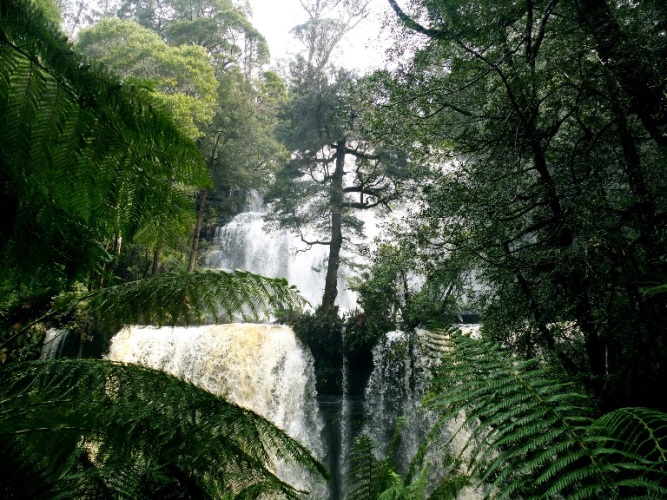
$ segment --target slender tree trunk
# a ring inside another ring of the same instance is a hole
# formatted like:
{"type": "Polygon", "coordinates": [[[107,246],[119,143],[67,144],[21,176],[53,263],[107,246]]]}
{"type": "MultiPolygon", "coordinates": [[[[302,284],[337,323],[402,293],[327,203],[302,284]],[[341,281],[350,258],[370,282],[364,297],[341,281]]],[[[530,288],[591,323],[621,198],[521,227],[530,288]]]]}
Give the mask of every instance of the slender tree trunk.
{"type": "Polygon", "coordinates": [[[158,272],[161,264],[161,251],[158,247],[154,251],[151,272],[151,276],[155,276],[158,272]]]}
{"type": "Polygon", "coordinates": [[[332,225],[331,230],[331,243],[330,243],[326,277],[325,282],[325,287],[321,306],[323,310],[333,310],[335,306],[335,300],[337,296],[337,274],[340,262],[340,252],[342,245],[342,211],[344,198],[343,193],[343,181],[345,157],[345,139],[340,139],[337,144],[336,159],[335,170],[332,179],[330,198],[331,218],[332,225]]]}
{"type": "Polygon", "coordinates": [[[200,195],[200,204],[196,223],[193,236],[193,243],[190,255],[187,272],[189,273],[193,272],[195,266],[201,230],[206,207],[207,189],[202,189],[200,195]]]}
{"type": "Polygon", "coordinates": [[[150,276],[151,267],[151,263],[149,259],[149,250],[147,246],[145,249],[145,255],[144,272],[144,276],[142,277],[146,278],[150,276]]]}

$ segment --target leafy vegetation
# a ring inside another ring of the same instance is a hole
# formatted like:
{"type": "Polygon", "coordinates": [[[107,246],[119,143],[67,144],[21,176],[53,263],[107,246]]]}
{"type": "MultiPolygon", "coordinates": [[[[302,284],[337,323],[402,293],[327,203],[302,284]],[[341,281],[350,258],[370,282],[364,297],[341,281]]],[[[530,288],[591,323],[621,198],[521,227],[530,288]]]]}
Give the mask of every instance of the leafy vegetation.
{"type": "Polygon", "coordinates": [[[375,457],[375,443],[368,437],[363,435],[356,438],[351,449],[349,457],[349,464],[350,468],[348,472],[349,494],[357,500],[423,498],[427,485],[426,478],[423,474],[418,480],[406,485],[391,466],[392,451],[383,460],[375,457]]]}
{"type": "Polygon", "coordinates": [[[441,360],[425,404],[439,414],[439,425],[456,424],[451,440],[463,439],[466,443],[458,456],[469,472],[488,484],[487,495],[494,498],[540,497],[563,496],[570,498],[612,498],[663,497],[667,490],[667,463],[664,452],[667,441],[667,414],[650,408],[621,408],[600,416],[596,411],[594,403],[577,384],[564,378],[562,374],[538,358],[524,359],[514,356],[492,341],[476,340],[457,332],[446,335],[433,335],[426,341],[435,347],[441,360]]]}
{"type": "Polygon", "coordinates": [[[402,5],[390,0],[405,38],[406,54],[396,72],[373,75],[381,99],[380,130],[402,144],[411,157],[431,165],[431,171],[422,178],[416,213],[400,243],[417,242],[425,261],[436,270],[460,269],[472,275],[475,286],[469,293],[483,317],[486,334],[529,356],[544,355],[584,383],[602,409],[626,406],[665,407],[665,394],[651,382],[665,378],[665,294],[645,294],[642,290],[664,283],[666,271],[664,111],[665,10],[653,1],[636,8],[632,2],[583,1],[493,2],[482,0],[471,2],[424,0],[402,5]],[[655,112],[647,115],[648,102],[655,112]]]}
{"type": "Polygon", "coordinates": [[[135,321],[169,322],[198,321],[236,315],[255,316],[280,307],[294,307],[302,301],[284,280],[274,280],[242,272],[204,272],[160,275],[126,283],[116,283],[118,256],[134,238],[166,243],[170,231],[194,219],[191,189],[211,187],[210,174],[199,150],[150,88],[131,80],[121,80],[107,69],[79,54],[31,2],[18,0],[0,3],[0,158],[4,216],[0,232],[3,264],[0,341],[1,363],[0,440],[4,448],[0,489],[7,498],[50,498],[104,496],[139,498],[160,495],[177,497],[278,496],[298,499],[298,492],[273,474],[273,460],[291,460],[316,475],[327,476],[323,467],[302,447],[265,419],[163,373],[99,360],[28,362],[44,333],[44,325],[75,321],[88,336],[135,321]]]}
{"type": "Polygon", "coordinates": [[[340,393],[342,356],[368,366],[372,345],[394,327],[442,326],[456,317],[460,303],[473,304],[485,320],[481,342],[452,334],[440,347],[446,350],[427,402],[442,417],[423,451],[453,418],[471,434],[461,456],[443,459],[452,472],[441,484],[430,484],[419,455],[406,478],[400,478],[367,438],[358,439],[351,458],[352,491],[361,498],[448,498],[469,480],[460,470],[482,478],[490,497],[542,496],[587,497],[665,496],[665,424],[667,360],[667,250],[665,178],[667,135],[667,11],[662,1],[554,0],[434,0],[388,1],[396,16],[395,68],[361,78],[331,64],[345,34],[368,15],[368,2],[302,1],[309,19],[292,31],[305,50],[291,64],[285,81],[264,67],[269,55],[266,42],[248,20],[248,7],[229,0],[122,1],[116,13],[107,2],[98,13],[79,2],[60,2],[72,33],[93,22],[72,46],[56,28],[58,13],[54,1],[0,0],[0,358],[3,387],[0,438],[6,451],[0,489],[7,496],[70,496],[95,490],[118,496],[148,496],[175,487],[175,496],[297,495],[271,473],[269,449],[286,454],[315,474],[324,472],[300,447],[259,418],[158,373],[96,361],[31,364],[48,325],[67,325],[85,338],[104,335],[129,322],[184,323],[254,317],[301,304],[288,284],[243,272],[196,271],[200,236],[237,211],[246,190],[269,188],[275,219],[301,236],[304,245],[327,244],[329,256],[321,308],[296,322],[296,333],[315,355],[320,391],[340,393]],[[361,308],[343,321],[334,306],[342,251],[364,228],[354,211],[389,207],[408,197],[410,213],[376,249],[355,285],[361,308]],[[169,417],[188,414],[200,429],[175,428],[169,417]],[[233,430],[236,441],[213,443],[215,437],[233,430]],[[200,448],[184,450],[190,432],[200,448]],[[198,414],[191,404],[219,413],[198,414]],[[151,450],[150,432],[161,445],[151,450]]]}
{"type": "Polygon", "coordinates": [[[52,26],[44,25],[39,14],[16,2],[8,2],[3,12],[0,63],[1,118],[2,204],[5,215],[0,231],[2,237],[3,287],[18,285],[26,291],[65,286],[67,282],[87,279],[90,273],[100,269],[118,249],[122,238],[130,240],[149,225],[158,233],[166,233],[175,225],[191,215],[191,202],[185,188],[189,186],[207,186],[210,181],[203,162],[193,142],[183,135],[168,115],[159,109],[150,93],[142,87],[124,83],[97,64],[80,56],[52,26]],[[156,221],[166,223],[153,226],[156,221]]]}
{"type": "Polygon", "coordinates": [[[217,82],[210,59],[204,48],[196,45],[183,45],[174,47],[167,44],[154,32],[132,21],[122,21],[113,17],[102,20],[93,27],[80,31],[77,41],[77,49],[91,58],[112,67],[119,76],[155,87],[155,93],[170,111],[176,122],[181,125],[189,136],[195,139],[202,135],[201,129],[212,122],[215,107],[217,82]]]}
{"type": "Polygon", "coordinates": [[[109,496],[116,498],[212,498],[231,497],[266,498],[300,498],[299,493],[272,473],[276,460],[292,460],[314,475],[326,476],[326,471],[305,449],[264,418],[165,373],[133,365],[124,365],[101,360],[62,360],[58,361],[26,363],[3,369],[1,395],[3,403],[0,415],[0,438],[6,451],[1,460],[0,490],[6,498],[60,498],[109,496]]]}
{"type": "Polygon", "coordinates": [[[293,326],[297,338],[309,348],[314,358],[317,389],[319,395],[342,395],[343,391],[342,369],[343,365],[343,322],[336,312],[319,308],[313,313],[306,312],[297,318],[293,326]]]}
{"type": "Polygon", "coordinates": [[[362,96],[362,87],[351,73],[332,65],[331,59],[343,35],[368,14],[368,2],[313,1],[302,3],[309,17],[308,22],[293,29],[306,50],[291,63],[287,99],[281,113],[284,123],[280,136],[293,157],[279,171],[268,195],[275,217],[281,225],[298,235],[306,246],[323,245],[329,248],[321,308],[333,310],[338,292],[337,278],[342,260],[341,252],[344,242],[362,234],[363,223],[353,214],[358,211],[380,208],[389,209],[392,202],[398,199],[407,175],[407,163],[400,152],[376,140],[367,132],[365,123],[373,109],[362,96]]]}

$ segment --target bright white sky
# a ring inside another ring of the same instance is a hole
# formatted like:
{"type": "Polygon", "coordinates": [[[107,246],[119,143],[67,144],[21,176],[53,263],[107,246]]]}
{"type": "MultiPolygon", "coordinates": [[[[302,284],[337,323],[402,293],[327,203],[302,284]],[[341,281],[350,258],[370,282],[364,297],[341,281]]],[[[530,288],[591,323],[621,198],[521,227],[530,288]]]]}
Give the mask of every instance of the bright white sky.
{"type": "MultiPolygon", "coordinates": [[[[267,39],[270,49],[273,63],[297,53],[300,49],[299,43],[294,39],[290,33],[291,28],[305,21],[307,17],[300,4],[299,0],[249,0],[253,12],[252,23],[267,39]]],[[[387,36],[381,33],[380,26],[385,13],[390,10],[387,0],[371,0],[371,15],[363,21],[348,35],[348,39],[341,44],[340,48],[344,56],[336,58],[333,62],[349,69],[356,69],[362,72],[369,69],[383,66],[385,48],[388,46],[387,36]]]]}

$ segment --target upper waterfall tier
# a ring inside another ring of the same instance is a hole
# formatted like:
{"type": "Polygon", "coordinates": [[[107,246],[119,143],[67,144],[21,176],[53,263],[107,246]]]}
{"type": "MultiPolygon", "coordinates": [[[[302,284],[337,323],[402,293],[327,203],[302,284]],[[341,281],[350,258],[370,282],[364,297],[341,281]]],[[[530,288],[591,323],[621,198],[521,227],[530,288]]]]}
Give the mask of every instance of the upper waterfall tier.
{"type": "MultiPolygon", "coordinates": [[[[206,261],[206,267],[221,269],[241,269],[265,276],[285,278],[299,289],[301,294],[314,308],[321,302],[324,286],[328,253],[328,246],[316,245],[304,251],[304,243],[297,237],[286,230],[271,230],[265,227],[264,220],[265,214],[261,205],[255,200],[247,207],[253,210],[239,214],[227,225],[217,228],[214,240],[214,248],[209,254],[206,261]]],[[[356,294],[348,289],[345,280],[341,277],[339,272],[337,304],[342,311],[353,309],[356,303],[356,294]]],[[[345,272],[344,266],[338,271],[345,272]]]]}

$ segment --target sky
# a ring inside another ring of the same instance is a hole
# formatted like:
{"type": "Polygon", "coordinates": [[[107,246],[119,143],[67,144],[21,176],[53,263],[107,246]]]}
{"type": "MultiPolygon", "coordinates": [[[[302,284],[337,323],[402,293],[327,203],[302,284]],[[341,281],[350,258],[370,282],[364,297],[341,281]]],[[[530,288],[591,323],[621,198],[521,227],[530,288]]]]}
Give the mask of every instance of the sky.
{"type": "MultiPolygon", "coordinates": [[[[299,43],[293,39],[290,33],[291,28],[305,21],[307,17],[298,0],[249,0],[253,12],[252,23],[266,38],[271,52],[272,60],[287,59],[298,52],[300,48],[299,43]]],[[[384,55],[384,47],[388,45],[387,37],[381,33],[380,25],[384,15],[389,11],[388,1],[384,0],[371,0],[371,14],[352,31],[341,45],[343,56],[334,61],[338,65],[363,72],[373,68],[382,66],[384,55]]]]}

